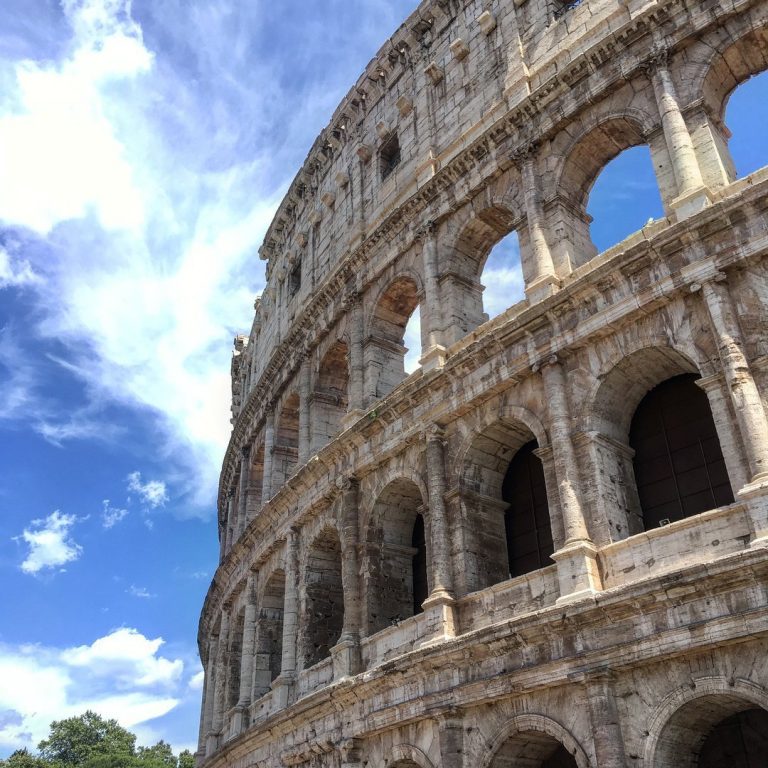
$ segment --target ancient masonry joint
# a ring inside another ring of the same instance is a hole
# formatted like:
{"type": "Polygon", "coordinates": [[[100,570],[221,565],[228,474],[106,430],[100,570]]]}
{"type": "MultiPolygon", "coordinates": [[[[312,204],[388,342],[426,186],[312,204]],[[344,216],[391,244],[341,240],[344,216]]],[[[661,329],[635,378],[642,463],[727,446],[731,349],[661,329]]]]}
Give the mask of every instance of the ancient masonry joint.
{"type": "Polygon", "coordinates": [[[340,768],[588,768],[745,768],[768,762],[768,168],[737,180],[723,112],[735,87],[768,66],[768,0],[424,0],[378,53],[338,108],[288,190],[260,249],[268,274],[249,335],[236,338],[232,369],[232,435],[222,469],[218,505],[220,564],[202,610],[198,639],[205,675],[198,759],[207,768],[302,766],[340,768]],[[611,159],[631,146],[648,146],[665,215],[602,254],[592,243],[586,205],[594,180],[611,159]],[[517,232],[526,298],[490,321],[483,309],[482,269],[492,246],[517,232]],[[420,365],[414,374],[403,372],[405,323],[418,305],[421,319],[420,365]]]}

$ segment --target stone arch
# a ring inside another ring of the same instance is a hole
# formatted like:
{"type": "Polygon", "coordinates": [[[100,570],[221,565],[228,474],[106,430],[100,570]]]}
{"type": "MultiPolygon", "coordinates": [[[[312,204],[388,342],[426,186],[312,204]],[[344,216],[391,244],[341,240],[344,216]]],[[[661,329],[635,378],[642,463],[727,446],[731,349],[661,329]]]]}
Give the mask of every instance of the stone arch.
{"type": "Polygon", "coordinates": [[[304,584],[299,644],[304,668],[308,668],[328,657],[331,649],[338,641],[343,629],[344,613],[344,598],[342,572],[342,554],[339,533],[334,525],[325,523],[306,550],[304,570],[304,584]]]}
{"type": "Polygon", "coordinates": [[[381,768],[394,768],[398,766],[401,768],[434,768],[434,765],[423,751],[409,744],[400,744],[393,747],[391,751],[388,759],[381,763],[381,768]]]}
{"type": "Polygon", "coordinates": [[[389,394],[405,377],[404,357],[407,351],[404,342],[405,331],[409,320],[421,302],[423,295],[421,279],[412,269],[400,272],[386,283],[379,292],[374,303],[366,324],[365,352],[366,394],[369,402],[389,394]]]}
{"type": "MultiPolygon", "coordinates": [[[[569,271],[587,262],[598,253],[590,233],[591,216],[587,212],[589,196],[596,180],[608,164],[627,149],[648,145],[654,169],[667,166],[666,151],[662,136],[649,143],[649,137],[656,125],[644,111],[634,108],[627,108],[619,112],[597,117],[587,122],[581,131],[560,150],[562,158],[554,170],[547,207],[550,232],[559,232],[563,235],[553,240],[553,258],[560,273],[569,271]]],[[[665,205],[675,197],[676,191],[669,183],[661,184],[657,175],[657,181],[665,205]]]]}
{"type": "Polygon", "coordinates": [[[365,533],[364,545],[366,554],[363,572],[366,609],[365,614],[366,634],[370,635],[417,613],[420,606],[414,606],[414,596],[422,584],[428,593],[427,542],[429,538],[424,524],[425,498],[418,485],[406,477],[401,476],[390,481],[375,498],[365,533]],[[422,522],[421,530],[425,535],[424,553],[412,544],[419,522],[418,517],[422,522]],[[414,565],[423,567],[423,572],[416,569],[414,565]]]}
{"type": "Polygon", "coordinates": [[[451,226],[451,234],[440,254],[440,289],[447,345],[451,344],[463,337],[488,319],[489,313],[482,297],[486,288],[483,280],[484,268],[493,249],[507,237],[515,234],[522,219],[521,212],[505,197],[483,200],[484,206],[473,205],[461,218],[451,226]]]}
{"type": "Polygon", "coordinates": [[[549,487],[538,448],[545,447],[546,435],[540,421],[526,409],[516,406],[506,406],[495,419],[486,416],[482,425],[467,438],[462,448],[458,487],[464,531],[466,570],[472,577],[467,580],[466,590],[473,591],[552,564],[550,557],[554,549],[549,498],[556,497],[556,487],[549,487]],[[533,423],[536,433],[527,425],[533,423]]]}
{"type": "Polygon", "coordinates": [[[250,468],[248,482],[248,520],[252,519],[256,514],[263,504],[264,456],[265,447],[263,441],[255,448],[252,447],[250,454],[250,468]]]}
{"type": "Polygon", "coordinates": [[[283,622],[285,591],[285,571],[278,567],[271,571],[264,580],[264,586],[260,591],[256,626],[253,689],[254,700],[269,692],[271,684],[280,674],[282,661],[283,622]]]}
{"type": "Polygon", "coordinates": [[[480,768],[498,768],[515,763],[509,761],[521,756],[526,759],[525,765],[536,766],[541,764],[560,746],[571,756],[576,768],[590,768],[590,762],[584,750],[574,736],[561,724],[548,716],[537,714],[515,715],[499,730],[490,743],[487,754],[480,768]],[[503,754],[508,750],[510,755],[503,754]]]}
{"type": "Polygon", "coordinates": [[[692,683],[669,694],[659,705],[649,719],[648,736],[645,743],[644,764],[645,768],[694,768],[698,763],[698,753],[711,729],[728,717],[746,710],[758,709],[768,713],[768,693],[765,688],[747,680],[714,676],[695,679],[692,683]]]}
{"type": "Polygon", "coordinates": [[[298,459],[299,435],[299,417],[300,401],[298,392],[292,391],[284,398],[281,409],[275,423],[275,432],[273,453],[272,482],[272,491],[274,495],[293,473],[297,465],[298,459]]]}
{"type": "Polygon", "coordinates": [[[245,624],[245,607],[242,605],[230,622],[230,635],[227,652],[226,702],[226,709],[230,709],[237,704],[239,699],[242,658],[243,637],[245,624]]]}
{"type": "Polygon", "coordinates": [[[735,40],[731,39],[726,46],[717,46],[706,59],[696,75],[692,84],[692,99],[702,98],[706,107],[714,120],[720,124],[724,124],[728,100],[737,87],[750,78],[768,69],[768,25],[755,28],[749,27],[735,40]]]}
{"type": "Polygon", "coordinates": [[[344,339],[339,338],[329,346],[319,363],[312,399],[312,430],[313,452],[317,451],[333,439],[341,430],[342,420],[348,409],[349,401],[349,348],[344,339]]]}
{"type": "Polygon", "coordinates": [[[707,395],[694,383],[700,376],[699,368],[689,355],[669,345],[639,347],[619,360],[603,375],[589,404],[588,429],[593,444],[595,469],[602,477],[614,476],[622,479],[618,486],[624,489],[624,495],[611,503],[603,512],[610,530],[619,531],[620,538],[657,526],[658,521],[673,520],[710,509],[733,500],[721,446],[724,442],[716,430],[714,417],[707,395]],[[681,397],[680,419],[686,419],[689,409],[692,420],[668,428],[676,430],[680,438],[673,444],[661,410],[669,397],[681,397]],[[711,489],[712,501],[707,501],[696,490],[702,483],[711,489]],[[675,387],[688,387],[687,394],[671,393],[675,387]],[[657,454],[656,445],[665,446],[661,454],[657,454]]]}

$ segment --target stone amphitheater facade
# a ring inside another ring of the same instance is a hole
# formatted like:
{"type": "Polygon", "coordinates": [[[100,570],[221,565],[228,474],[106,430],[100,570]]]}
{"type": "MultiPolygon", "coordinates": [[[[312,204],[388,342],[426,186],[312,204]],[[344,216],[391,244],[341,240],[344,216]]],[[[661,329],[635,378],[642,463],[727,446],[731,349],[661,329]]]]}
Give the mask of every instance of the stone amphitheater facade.
{"type": "Polygon", "coordinates": [[[424,0],[376,55],[319,137],[281,204],[260,250],[268,276],[249,335],[236,338],[232,368],[233,430],[223,465],[218,503],[221,561],[203,607],[198,638],[205,677],[198,758],[205,767],[462,768],[763,766],[768,745],[768,168],[736,180],[723,111],[737,85],[768,67],[768,1],[753,0],[424,0]],[[594,247],[585,205],[600,169],[622,150],[648,145],[665,215],[602,254],[594,247]],[[481,272],[491,247],[514,230],[519,239],[526,298],[490,321],[483,311],[481,272]],[[415,373],[403,373],[405,322],[421,306],[421,360],[415,373]]]}

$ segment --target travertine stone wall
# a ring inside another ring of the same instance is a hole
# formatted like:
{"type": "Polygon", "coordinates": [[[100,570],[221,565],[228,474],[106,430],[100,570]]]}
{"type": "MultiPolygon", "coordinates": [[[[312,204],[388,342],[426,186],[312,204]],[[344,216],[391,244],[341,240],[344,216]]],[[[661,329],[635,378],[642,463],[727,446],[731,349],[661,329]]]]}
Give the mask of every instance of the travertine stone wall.
{"type": "MultiPolygon", "coordinates": [[[[249,334],[237,337],[232,364],[232,435],[222,469],[218,510],[221,561],[202,610],[198,643],[205,672],[198,759],[212,768],[274,766],[510,768],[514,766],[668,767],[716,764],[729,740],[719,724],[739,714],[755,734],[768,733],[768,169],[736,179],[724,106],[739,83],[768,68],[768,3],[763,0],[486,0],[424,0],[374,57],[312,148],[277,213],[260,251],[269,276],[249,334]],[[648,146],[665,215],[601,254],[591,240],[587,202],[596,177],[621,150],[648,146]],[[649,504],[663,504],[668,476],[654,476],[637,429],[638,410],[651,391],[685,374],[703,406],[695,426],[664,426],[680,513],[650,524],[649,504]],[[526,299],[489,321],[483,306],[482,268],[493,246],[514,231],[519,240],[526,299]],[[515,507],[526,488],[509,490],[508,468],[524,445],[544,480],[524,517],[515,507]],[[537,541],[545,528],[555,551],[542,567],[510,578],[514,547],[537,541]],[[416,306],[421,316],[420,368],[405,377],[403,331],[416,306]]],[[[747,747],[761,757],[768,746],[758,739],[747,747]]]]}

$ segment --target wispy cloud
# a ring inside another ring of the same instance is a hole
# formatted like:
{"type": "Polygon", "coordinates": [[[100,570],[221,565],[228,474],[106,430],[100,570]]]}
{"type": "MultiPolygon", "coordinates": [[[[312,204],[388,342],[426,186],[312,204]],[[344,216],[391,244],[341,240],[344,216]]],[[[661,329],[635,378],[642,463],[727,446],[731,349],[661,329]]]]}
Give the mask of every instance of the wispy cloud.
{"type": "MultiPolygon", "coordinates": [[[[322,7],[301,8],[307,26],[302,46],[289,58],[277,54],[295,35],[290,11],[278,15],[262,0],[245,4],[229,0],[201,0],[191,7],[180,0],[142,5],[139,21],[128,0],[62,0],[69,37],[49,56],[5,62],[0,100],[0,213],[6,228],[21,231],[23,247],[0,273],[38,298],[33,334],[66,347],[71,374],[87,384],[89,397],[125,406],[155,417],[155,457],[168,465],[167,481],[185,489],[187,510],[208,515],[215,492],[221,457],[229,435],[229,344],[234,333],[249,326],[254,295],[263,287],[263,267],[254,254],[277,204],[313,139],[382,40],[382,28],[394,28],[411,3],[373,0],[362,9],[334,0],[322,7]],[[326,51],[344,43],[346,55],[329,62],[326,51]],[[331,15],[340,19],[330,36],[324,20],[331,15]],[[351,41],[345,30],[354,22],[357,33],[351,41]]],[[[50,442],[115,437],[102,419],[100,434],[86,418],[72,422],[48,414],[37,430],[50,442]]]]}
{"type": "Polygon", "coordinates": [[[57,510],[46,518],[34,520],[17,539],[22,541],[28,546],[28,552],[20,567],[23,572],[34,575],[43,571],[58,570],[68,563],[77,560],[82,554],[83,548],[74,541],[71,535],[71,528],[77,521],[76,516],[63,514],[57,510]]]}
{"type": "Polygon", "coordinates": [[[153,480],[142,482],[140,471],[134,471],[128,475],[127,484],[128,491],[137,494],[142,502],[146,504],[153,509],[165,505],[169,499],[165,483],[161,481],[153,480]]]}
{"type": "Polygon", "coordinates": [[[168,714],[187,698],[195,699],[197,689],[189,688],[198,673],[196,666],[186,677],[184,659],[164,656],[161,652],[164,641],[160,638],[151,639],[134,629],[122,627],[88,644],[69,648],[59,648],[42,645],[13,646],[0,644],[0,712],[5,713],[0,720],[0,748],[7,750],[23,747],[33,748],[47,733],[51,721],[80,714],[90,708],[105,717],[116,718],[124,727],[132,728],[168,714]]]}
{"type": "Polygon", "coordinates": [[[113,507],[109,499],[105,499],[102,503],[102,524],[105,529],[109,529],[113,527],[123,520],[129,513],[128,509],[125,508],[113,507]]]}
{"type": "Polygon", "coordinates": [[[152,599],[158,596],[150,591],[145,587],[138,587],[135,585],[131,585],[128,590],[126,590],[128,594],[134,597],[142,599],[152,599]]]}

